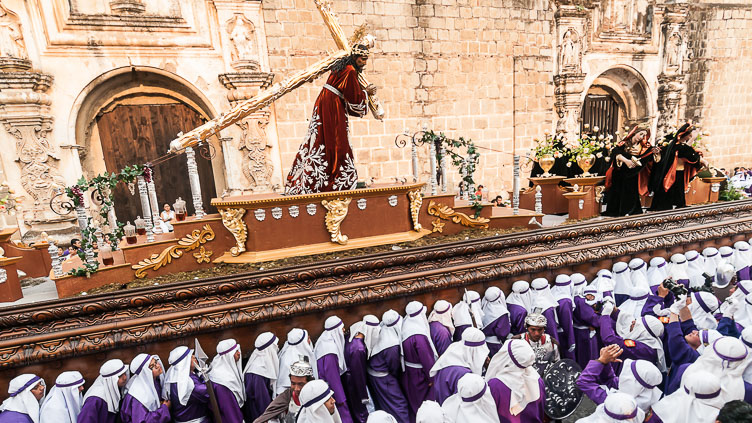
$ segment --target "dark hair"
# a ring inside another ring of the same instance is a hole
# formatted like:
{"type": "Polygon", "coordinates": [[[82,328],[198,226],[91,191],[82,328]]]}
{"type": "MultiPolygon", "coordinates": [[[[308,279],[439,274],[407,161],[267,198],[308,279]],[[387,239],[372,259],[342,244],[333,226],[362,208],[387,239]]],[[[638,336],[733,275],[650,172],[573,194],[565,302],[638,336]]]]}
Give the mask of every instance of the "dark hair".
{"type": "Polygon", "coordinates": [[[752,405],[740,400],[735,400],[727,403],[722,407],[717,417],[717,421],[724,423],[752,423],[752,405]]]}
{"type": "MultiPolygon", "coordinates": [[[[331,72],[337,73],[342,71],[349,65],[353,66],[357,72],[361,72],[363,70],[356,64],[356,58],[362,56],[354,54],[350,55],[342,58],[335,61],[331,68],[331,72]]],[[[368,50],[368,46],[358,44],[353,47],[359,48],[364,50],[368,50]]]]}
{"type": "Polygon", "coordinates": [[[80,239],[74,238],[73,238],[70,243],[70,246],[75,248],[79,248],[74,245],[78,242],[80,242],[80,239]]]}

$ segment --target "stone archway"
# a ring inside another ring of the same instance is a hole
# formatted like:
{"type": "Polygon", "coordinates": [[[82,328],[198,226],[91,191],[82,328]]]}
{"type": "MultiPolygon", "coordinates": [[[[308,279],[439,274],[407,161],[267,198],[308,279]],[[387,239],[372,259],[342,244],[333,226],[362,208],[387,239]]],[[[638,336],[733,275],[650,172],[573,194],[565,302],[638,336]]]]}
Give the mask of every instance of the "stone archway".
{"type": "MultiPolygon", "coordinates": [[[[190,84],[175,75],[156,68],[140,67],[129,67],[112,70],[95,79],[80,93],[72,111],[70,132],[82,149],[81,160],[82,170],[85,176],[90,177],[105,172],[117,171],[124,166],[153,160],[166,153],[170,141],[176,137],[178,132],[185,132],[214,117],[216,113],[208,100],[190,84]]],[[[189,213],[194,209],[191,203],[185,156],[178,156],[155,167],[159,203],[172,203],[179,195],[188,202],[189,213]]],[[[209,203],[212,197],[225,189],[224,164],[220,141],[214,137],[207,140],[213,145],[215,153],[210,162],[197,156],[202,187],[204,210],[210,209],[209,203]]],[[[115,192],[115,206],[120,220],[132,220],[140,209],[131,198],[124,187],[115,192]]]]}
{"type": "Polygon", "coordinates": [[[595,120],[613,122],[614,132],[619,131],[626,127],[641,123],[652,124],[653,110],[653,102],[647,82],[640,72],[629,66],[620,65],[609,69],[599,74],[584,91],[581,104],[583,108],[580,114],[580,124],[584,125],[589,120],[595,120]],[[594,103],[603,103],[603,114],[615,113],[617,116],[598,116],[599,111],[598,106],[585,110],[594,103]]]}

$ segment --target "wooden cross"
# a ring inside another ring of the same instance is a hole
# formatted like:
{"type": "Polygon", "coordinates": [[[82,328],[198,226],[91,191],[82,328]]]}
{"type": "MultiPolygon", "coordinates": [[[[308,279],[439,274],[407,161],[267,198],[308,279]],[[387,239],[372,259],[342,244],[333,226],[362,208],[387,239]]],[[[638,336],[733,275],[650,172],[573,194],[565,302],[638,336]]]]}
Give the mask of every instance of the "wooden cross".
{"type": "MultiPolygon", "coordinates": [[[[180,134],[170,144],[170,153],[178,153],[184,151],[186,147],[193,147],[227,127],[255,112],[266,107],[281,97],[308,82],[315,80],[329,70],[332,64],[342,58],[349,56],[351,52],[348,42],[340,25],[331,9],[329,0],[314,0],[339,50],[279,83],[275,84],[251,98],[238,103],[227,112],[184,134],[180,134]]],[[[369,96],[369,106],[374,116],[380,120],[384,117],[383,107],[379,103],[375,96],[369,96]]],[[[362,87],[367,87],[368,83],[361,74],[358,79],[362,87]]]]}

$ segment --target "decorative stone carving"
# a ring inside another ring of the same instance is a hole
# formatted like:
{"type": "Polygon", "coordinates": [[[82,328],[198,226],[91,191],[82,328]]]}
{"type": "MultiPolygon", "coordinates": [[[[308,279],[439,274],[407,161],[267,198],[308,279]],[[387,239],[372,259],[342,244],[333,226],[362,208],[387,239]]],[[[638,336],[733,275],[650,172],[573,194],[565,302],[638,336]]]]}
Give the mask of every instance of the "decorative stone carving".
{"type": "Polygon", "coordinates": [[[276,220],[282,219],[281,218],[283,214],[282,208],[278,207],[275,207],[271,209],[271,211],[272,217],[276,220]]]}
{"type": "Polygon", "coordinates": [[[568,28],[564,34],[560,48],[560,73],[579,73],[581,66],[581,35],[573,28],[568,28]]]}
{"type": "Polygon", "coordinates": [[[367,200],[364,198],[362,198],[357,200],[356,204],[359,210],[365,210],[367,206],[367,200]]]}
{"type": "Polygon", "coordinates": [[[269,151],[272,146],[268,144],[268,140],[265,129],[269,122],[269,117],[270,113],[267,111],[262,111],[249,118],[244,119],[237,124],[241,129],[242,135],[238,142],[238,149],[242,151],[246,151],[243,157],[243,173],[250,183],[253,190],[258,191],[271,188],[271,178],[273,170],[273,166],[269,157],[269,151]]]}
{"type": "Polygon", "coordinates": [[[22,28],[18,16],[0,3],[0,69],[13,71],[16,70],[27,70],[31,68],[31,64],[23,37],[22,28]]]}
{"type": "Polygon", "coordinates": [[[144,13],[146,9],[146,5],[140,0],[110,0],[110,8],[113,14],[116,15],[122,14],[129,15],[135,15],[144,13]]]}
{"type": "Polygon", "coordinates": [[[581,109],[581,95],[584,88],[583,82],[585,78],[585,74],[564,74],[564,75],[554,75],[555,91],[555,105],[558,116],[556,131],[564,133],[566,138],[570,140],[576,138],[579,128],[579,117],[581,109]]]}
{"type": "Polygon", "coordinates": [[[420,190],[416,190],[408,192],[408,196],[410,201],[410,209],[411,217],[413,224],[413,228],[416,232],[420,232],[422,230],[422,226],[419,222],[420,211],[422,206],[423,198],[422,194],[420,190]]]}
{"type": "Polygon", "coordinates": [[[232,66],[238,70],[255,71],[259,70],[258,52],[255,27],[252,22],[245,17],[242,13],[237,13],[226,23],[227,31],[232,48],[231,55],[233,61],[232,66]]]}
{"type": "Polygon", "coordinates": [[[667,5],[664,15],[664,19],[661,25],[661,32],[663,36],[663,50],[661,67],[662,72],[658,77],[658,96],[657,103],[658,109],[657,130],[656,139],[661,139],[667,134],[678,124],[680,112],[679,108],[683,98],[685,76],[683,72],[684,45],[688,8],[686,4],[667,5]]]}
{"type": "MultiPolygon", "coordinates": [[[[255,192],[271,191],[272,187],[272,178],[274,167],[270,156],[272,148],[266,130],[269,123],[271,114],[269,110],[265,109],[254,113],[236,123],[242,132],[236,143],[236,148],[242,152],[242,173],[250,185],[250,189],[255,192]]],[[[274,74],[262,72],[239,72],[218,75],[220,81],[229,91],[227,97],[231,104],[253,97],[259,90],[267,88],[273,82],[274,74]]]]}
{"type": "Polygon", "coordinates": [[[4,123],[5,129],[16,138],[16,145],[17,161],[21,168],[21,184],[24,189],[31,197],[33,204],[24,217],[31,222],[39,222],[50,217],[49,202],[58,190],[65,187],[64,181],[57,168],[59,158],[47,139],[51,129],[52,118],[37,116],[25,119],[14,119],[7,115],[4,123]]]}
{"type": "Polygon", "coordinates": [[[288,210],[289,215],[293,218],[297,218],[299,215],[300,211],[299,206],[295,205],[293,205],[289,207],[288,210]]]}
{"type": "Polygon", "coordinates": [[[254,215],[257,221],[258,220],[260,222],[264,221],[266,216],[266,212],[265,209],[257,209],[254,211],[254,215]]]}
{"type": "Polygon", "coordinates": [[[600,23],[599,24],[601,34],[610,37],[622,35],[645,37],[650,36],[653,19],[653,13],[654,7],[649,0],[606,0],[601,3],[600,23]]]}
{"type": "Polygon", "coordinates": [[[315,203],[311,203],[306,206],[306,210],[307,212],[310,216],[314,216],[316,214],[317,210],[317,206],[315,203]]]}

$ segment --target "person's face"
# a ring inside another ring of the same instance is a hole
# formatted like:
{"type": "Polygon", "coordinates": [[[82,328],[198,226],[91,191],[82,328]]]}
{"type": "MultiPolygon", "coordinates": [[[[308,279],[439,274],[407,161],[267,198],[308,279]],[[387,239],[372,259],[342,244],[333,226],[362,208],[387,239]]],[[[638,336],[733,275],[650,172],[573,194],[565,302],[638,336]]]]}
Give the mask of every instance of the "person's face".
{"type": "Polygon", "coordinates": [[[44,386],[40,381],[31,391],[31,392],[39,402],[42,398],[44,394],[44,386]]]}
{"type": "Polygon", "coordinates": [[[644,141],[646,136],[647,135],[645,131],[639,131],[635,136],[634,138],[635,142],[640,143],[644,141]]]}
{"type": "Polygon", "coordinates": [[[586,294],[585,298],[586,298],[587,301],[593,301],[595,300],[595,296],[592,294],[586,294]]]}
{"type": "Polygon", "coordinates": [[[83,393],[84,391],[84,387],[82,384],[81,387],[80,385],[78,389],[79,391],[79,392],[83,393]]]}
{"type": "Polygon", "coordinates": [[[293,393],[297,396],[308,381],[307,377],[294,376],[290,376],[290,379],[291,383],[290,387],[293,393]]]}
{"type": "Polygon", "coordinates": [[[81,247],[81,241],[75,241],[73,245],[75,248],[80,249],[81,247]]]}
{"type": "Polygon", "coordinates": [[[528,334],[530,339],[535,342],[539,342],[544,332],[544,327],[539,327],[529,326],[527,329],[528,334]]]}
{"type": "Polygon", "coordinates": [[[127,372],[125,372],[119,377],[118,382],[118,386],[122,388],[123,387],[126,385],[128,379],[127,372]]]}
{"type": "Polygon", "coordinates": [[[336,407],[336,403],[334,398],[332,395],[325,403],[325,405],[330,414],[332,415],[335,413],[336,407]]]}
{"type": "Polygon", "coordinates": [[[149,365],[149,368],[152,372],[153,376],[155,379],[160,375],[164,372],[163,371],[162,367],[156,358],[152,358],[152,359],[149,365]]]}
{"type": "Polygon", "coordinates": [[[191,359],[191,363],[190,370],[193,371],[198,367],[198,362],[196,357],[192,355],[191,359]]]}
{"type": "Polygon", "coordinates": [[[685,334],[685,339],[688,345],[694,349],[697,350],[701,344],[700,340],[699,333],[697,330],[693,330],[693,331],[686,335],[685,334]]]}
{"type": "Polygon", "coordinates": [[[169,204],[165,204],[164,207],[164,211],[165,211],[169,212],[171,208],[170,208],[169,204]]]}
{"type": "Polygon", "coordinates": [[[729,290],[729,295],[734,294],[737,289],[737,285],[734,283],[735,284],[731,284],[731,286],[729,290]]]}
{"type": "Polygon", "coordinates": [[[240,350],[237,350],[234,355],[234,359],[236,362],[240,360],[241,356],[240,350]]]}
{"type": "Polygon", "coordinates": [[[355,61],[357,65],[361,70],[365,69],[366,66],[368,61],[368,57],[364,56],[357,56],[355,60],[355,61]]]}

